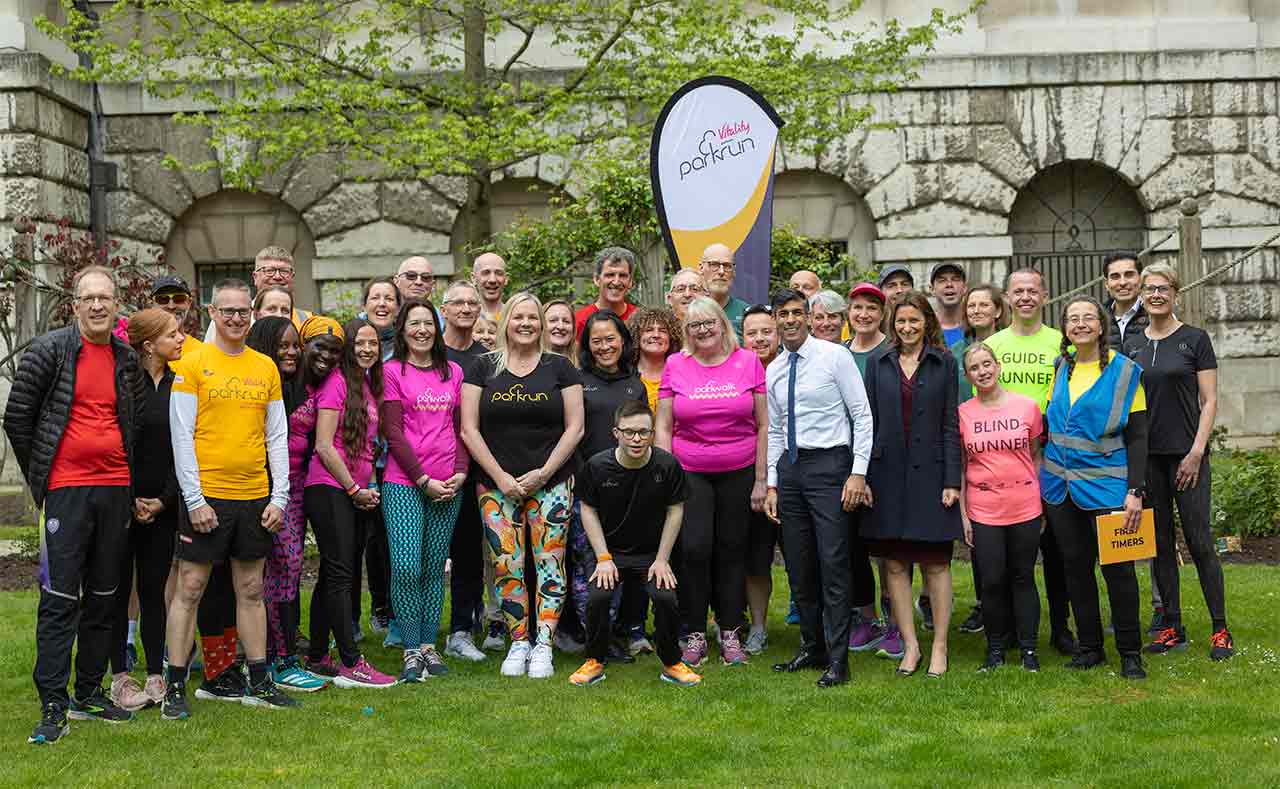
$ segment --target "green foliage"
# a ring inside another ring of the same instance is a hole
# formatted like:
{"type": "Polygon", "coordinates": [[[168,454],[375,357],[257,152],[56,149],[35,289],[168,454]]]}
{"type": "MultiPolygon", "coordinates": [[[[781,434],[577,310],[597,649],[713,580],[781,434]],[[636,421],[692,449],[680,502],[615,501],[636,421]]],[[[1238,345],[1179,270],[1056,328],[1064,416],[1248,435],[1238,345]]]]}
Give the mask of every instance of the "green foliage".
{"type": "Polygon", "coordinates": [[[798,234],[790,225],[783,225],[774,227],[771,245],[771,288],[788,286],[790,278],[797,270],[812,270],[822,280],[824,288],[831,289],[844,296],[853,284],[865,280],[874,280],[876,275],[875,269],[866,267],[852,255],[836,251],[829,242],[798,234]]]}
{"type": "Polygon", "coordinates": [[[1233,535],[1247,538],[1280,535],[1280,452],[1273,450],[1225,453],[1218,455],[1213,466],[1211,516],[1211,525],[1218,536],[1233,535]]]}
{"type": "Polygon", "coordinates": [[[16,556],[26,560],[33,561],[39,558],[40,546],[40,528],[28,528],[22,530],[12,538],[16,544],[16,556]]]}

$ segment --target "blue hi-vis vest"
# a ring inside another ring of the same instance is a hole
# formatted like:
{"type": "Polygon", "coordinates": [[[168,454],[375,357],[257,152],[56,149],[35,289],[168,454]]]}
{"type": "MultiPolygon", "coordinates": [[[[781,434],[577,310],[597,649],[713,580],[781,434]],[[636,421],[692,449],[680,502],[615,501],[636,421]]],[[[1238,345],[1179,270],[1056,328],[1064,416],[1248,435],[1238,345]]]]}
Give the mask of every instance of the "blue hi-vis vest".
{"type": "Polygon", "coordinates": [[[1128,487],[1128,466],[1124,435],[1133,401],[1141,381],[1141,368],[1125,356],[1115,353],[1097,381],[1072,404],[1070,400],[1068,380],[1064,369],[1057,374],[1046,417],[1049,430],[1049,438],[1039,476],[1043,500],[1053,504],[1061,504],[1069,494],[1076,505],[1085,510],[1115,510],[1123,507],[1128,487]]]}

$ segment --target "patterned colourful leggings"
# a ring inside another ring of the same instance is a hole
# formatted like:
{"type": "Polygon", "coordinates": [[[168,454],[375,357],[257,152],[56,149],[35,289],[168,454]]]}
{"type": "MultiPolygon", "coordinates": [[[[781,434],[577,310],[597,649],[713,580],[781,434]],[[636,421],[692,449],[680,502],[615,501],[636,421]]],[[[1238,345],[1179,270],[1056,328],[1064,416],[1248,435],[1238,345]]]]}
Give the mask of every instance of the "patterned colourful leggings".
{"type": "Polygon", "coordinates": [[[417,487],[387,482],[382,487],[384,514],[390,552],[392,608],[406,648],[416,648],[421,645],[434,645],[437,639],[444,597],[444,569],[461,501],[456,495],[451,501],[437,502],[425,498],[417,487]]]}
{"type": "Polygon", "coordinates": [[[541,490],[526,498],[510,500],[499,490],[477,485],[482,523],[495,563],[495,588],[512,640],[528,640],[529,594],[525,581],[526,549],[533,552],[536,567],[537,643],[550,645],[565,599],[564,557],[572,503],[570,488],[568,481],[541,490]]]}
{"type": "Polygon", "coordinates": [[[268,658],[285,657],[295,654],[294,639],[297,631],[296,608],[293,603],[298,597],[304,557],[304,538],[306,523],[303,505],[303,478],[290,479],[291,495],[285,511],[282,528],[273,535],[273,546],[264,563],[263,597],[267,614],[269,650],[268,658]]]}

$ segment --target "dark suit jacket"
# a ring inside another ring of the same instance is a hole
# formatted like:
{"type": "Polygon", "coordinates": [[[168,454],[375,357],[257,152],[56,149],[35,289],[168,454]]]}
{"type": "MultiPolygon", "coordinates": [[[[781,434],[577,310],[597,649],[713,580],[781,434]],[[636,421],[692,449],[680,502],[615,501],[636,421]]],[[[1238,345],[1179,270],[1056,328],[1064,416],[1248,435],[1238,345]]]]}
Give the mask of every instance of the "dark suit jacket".
{"type": "Polygon", "coordinates": [[[875,501],[868,517],[862,518],[861,533],[864,538],[943,542],[963,537],[959,502],[947,509],[941,505],[942,490],[961,487],[961,453],[957,406],[957,366],[954,356],[947,350],[927,346],[916,375],[912,406],[910,440],[903,433],[899,354],[894,347],[868,361],[865,380],[868,399],[874,419],[874,439],[867,479],[875,501]]]}

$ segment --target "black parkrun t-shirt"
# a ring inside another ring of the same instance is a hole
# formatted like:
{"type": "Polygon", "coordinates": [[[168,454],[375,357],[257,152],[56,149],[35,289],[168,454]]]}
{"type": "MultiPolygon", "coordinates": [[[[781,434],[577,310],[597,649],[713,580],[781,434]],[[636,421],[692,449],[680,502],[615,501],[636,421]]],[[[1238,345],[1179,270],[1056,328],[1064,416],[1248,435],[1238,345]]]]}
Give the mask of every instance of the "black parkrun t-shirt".
{"type": "Polygon", "coordinates": [[[1167,337],[1158,340],[1148,339],[1144,332],[1131,335],[1126,344],[1125,353],[1142,368],[1149,423],[1149,453],[1183,455],[1191,449],[1198,427],[1201,413],[1198,378],[1198,371],[1217,369],[1216,357],[1209,335],[1200,328],[1183,325],[1167,337]]]}
{"type": "Polygon", "coordinates": [[[655,447],[647,464],[639,469],[628,469],[617,461],[614,448],[599,452],[586,461],[576,480],[575,493],[582,501],[596,510],[600,520],[609,552],[616,555],[645,556],[657,554],[668,506],[685,501],[688,497],[684,471],[672,454],[655,447]]]}
{"type": "MultiPolygon", "coordinates": [[[[483,356],[468,369],[464,382],[482,388],[479,406],[479,429],[491,453],[506,473],[518,477],[545,464],[565,431],[563,388],[582,385],[580,375],[564,356],[545,352],[532,372],[524,376],[516,376],[507,368],[493,375],[496,359],[490,355],[483,356]]],[[[569,459],[553,473],[546,485],[559,484],[574,474],[577,466],[576,453],[571,453],[569,459]]],[[[481,481],[490,486],[494,483],[482,472],[481,481]]]]}

